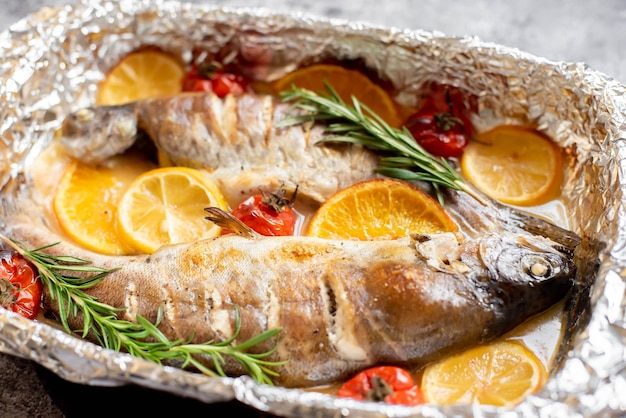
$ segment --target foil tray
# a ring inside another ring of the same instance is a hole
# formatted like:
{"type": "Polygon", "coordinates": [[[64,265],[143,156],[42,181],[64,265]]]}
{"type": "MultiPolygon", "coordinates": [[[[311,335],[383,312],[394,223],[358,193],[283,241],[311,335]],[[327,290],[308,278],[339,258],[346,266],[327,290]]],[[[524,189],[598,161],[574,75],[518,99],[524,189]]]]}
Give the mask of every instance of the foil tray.
{"type": "Polygon", "coordinates": [[[86,0],[70,6],[43,9],[18,22],[1,34],[0,106],[0,185],[17,176],[26,163],[50,142],[65,115],[93,103],[98,81],[127,52],[145,45],[155,45],[189,59],[195,46],[238,62],[252,79],[271,81],[301,65],[330,60],[356,61],[392,86],[398,101],[410,105],[425,82],[437,81],[458,86],[479,97],[479,109],[494,120],[533,123],[574,154],[563,194],[568,211],[568,227],[581,235],[591,257],[583,266],[579,284],[567,303],[566,333],[552,375],[544,388],[513,409],[478,406],[396,406],[340,399],[323,394],[256,384],[249,378],[212,378],[171,367],[161,366],[105,349],[40,322],[31,321],[0,308],[0,351],[35,361],[67,380],[88,385],[123,385],[131,383],[211,403],[235,399],[256,409],[283,416],[443,417],[448,416],[621,416],[626,410],[626,272],[626,219],[623,196],[626,119],[626,86],[580,63],[555,62],[471,37],[458,38],[416,30],[404,30],[295,14],[277,14],[265,9],[229,9],[175,2],[86,0]]]}

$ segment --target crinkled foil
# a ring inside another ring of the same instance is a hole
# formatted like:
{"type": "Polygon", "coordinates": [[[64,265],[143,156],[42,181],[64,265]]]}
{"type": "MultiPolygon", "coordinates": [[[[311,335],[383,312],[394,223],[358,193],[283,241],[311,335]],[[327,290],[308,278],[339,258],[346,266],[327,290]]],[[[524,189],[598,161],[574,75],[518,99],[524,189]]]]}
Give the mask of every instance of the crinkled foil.
{"type": "Polygon", "coordinates": [[[93,103],[98,81],[124,54],[144,45],[156,45],[190,59],[193,47],[200,47],[226,59],[237,61],[250,77],[270,81],[301,65],[330,60],[356,60],[393,86],[398,100],[410,105],[424,83],[433,80],[456,85],[478,96],[481,112],[493,120],[533,123],[570,151],[572,161],[563,195],[568,211],[567,226],[582,236],[591,261],[582,266],[581,282],[567,306],[566,333],[556,366],[544,389],[515,408],[436,406],[403,407],[338,399],[324,394],[257,385],[249,378],[210,378],[199,374],[160,366],[99,347],[40,322],[29,321],[0,308],[0,351],[36,361],[67,380],[94,385],[116,385],[132,383],[210,402],[235,399],[264,411],[285,416],[339,417],[422,416],[617,416],[626,413],[626,217],[623,192],[626,149],[626,87],[582,64],[553,62],[473,38],[452,38],[422,31],[406,31],[297,15],[276,14],[263,9],[227,9],[171,2],[123,1],[86,1],[75,5],[43,10],[18,22],[1,35],[0,90],[0,185],[15,176],[51,140],[65,114],[93,103]]]}

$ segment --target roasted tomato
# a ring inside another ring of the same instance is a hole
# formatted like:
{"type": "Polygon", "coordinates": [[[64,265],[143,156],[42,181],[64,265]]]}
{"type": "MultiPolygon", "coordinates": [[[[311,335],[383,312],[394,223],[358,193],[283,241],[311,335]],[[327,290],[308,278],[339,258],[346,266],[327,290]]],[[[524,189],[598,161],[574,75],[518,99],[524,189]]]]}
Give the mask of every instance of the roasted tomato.
{"type": "MultiPolygon", "coordinates": [[[[296,193],[295,192],[291,199],[285,198],[285,189],[281,189],[276,193],[269,193],[263,192],[252,196],[240,203],[231,213],[248,226],[262,235],[269,236],[286,236],[294,234],[296,222],[298,217],[292,208],[296,193]]],[[[224,233],[229,233],[233,231],[225,230],[224,233]]]]}
{"type": "Polygon", "coordinates": [[[470,111],[470,106],[465,100],[461,91],[452,87],[436,85],[431,89],[431,94],[417,111],[408,118],[405,125],[419,144],[431,154],[447,158],[460,158],[473,133],[474,129],[469,117],[470,111]]]}
{"type": "Polygon", "coordinates": [[[251,92],[249,82],[242,76],[224,71],[213,65],[205,66],[194,66],[187,72],[183,80],[183,91],[192,92],[203,92],[212,91],[219,97],[223,97],[230,93],[238,93],[251,92]]]}
{"type": "Polygon", "coordinates": [[[392,404],[415,405],[423,403],[424,399],[421,390],[409,372],[402,368],[394,366],[377,366],[365,370],[359,373],[349,380],[344,383],[337,392],[337,397],[345,397],[360,400],[367,400],[379,402],[384,402],[392,404]]]}
{"type": "Polygon", "coordinates": [[[42,285],[34,266],[19,254],[12,251],[0,251],[0,305],[5,308],[30,319],[34,318],[38,313],[40,306],[42,291],[42,285]]]}

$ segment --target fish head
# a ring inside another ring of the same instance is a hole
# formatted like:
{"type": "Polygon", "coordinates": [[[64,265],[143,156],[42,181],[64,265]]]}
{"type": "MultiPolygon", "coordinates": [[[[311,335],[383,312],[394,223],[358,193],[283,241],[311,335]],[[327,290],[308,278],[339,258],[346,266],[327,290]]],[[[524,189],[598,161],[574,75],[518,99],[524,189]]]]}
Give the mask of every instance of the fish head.
{"type": "Polygon", "coordinates": [[[62,125],[60,142],[69,154],[87,163],[98,163],[123,152],[134,143],[138,129],[134,104],[116,106],[100,106],[84,108],[68,115],[64,120],[62,125]]]}
{"type": "Polygon", "coordinates": [[[487,292],[488,303],[502,314],[511,317],[527,317],[545,310],[563,298],[572,287],[576,274],[576,267],[569,251],[559,244],[544,237],[504,232],[487,236],[478,244],[478,253],[483,265],[489,272],[488,277],[481,277],[481,288],[487,292]]]}

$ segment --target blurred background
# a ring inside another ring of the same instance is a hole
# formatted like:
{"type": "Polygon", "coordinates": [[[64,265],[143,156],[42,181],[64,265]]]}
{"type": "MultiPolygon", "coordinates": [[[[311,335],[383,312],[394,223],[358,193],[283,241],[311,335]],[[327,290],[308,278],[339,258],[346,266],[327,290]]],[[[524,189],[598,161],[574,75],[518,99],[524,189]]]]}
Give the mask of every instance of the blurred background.
{"type": "MultiPolygon", "coordinates": [[[[584,62],[622,82],[626,82],[626,26],[626,2],[622,0],[598,0],[594,1],[578,0],[563,1],[557,0],[517,0],[513,2],[493,0],[417,0],[352,0],[348,1],[318,0],[189,0],[193,3],[202,3],[228,7],[246,6],[261,7],[284,12],[302,12],[332,18],[363,21],[380,25],[441,32],[455,36],[476,36],[483,40],[518,48],[527,52],[554,60],[584,62]]],[[[11,24],[43,6],[58,6],[74,2],[70,0],[0,0],[2,11],[0,15],[0,29],[4,30],[11,24]]]]}
{"type": "MultiPolygon", "coordinates": [[[[620,0],[571,0],[567,2],[555,0],[519,0],[512,2],[489,0],[422,0],[418,2],[413,0],[355,0],[340,2],[333,0],[256,0],[191,1],[227,7],[245,6],[259,7],[286,12],[301,12],[323,17],[366,22],[379,25],[440,32],[453,36],[476,36],[482,40],[512,47],[556,61],[581,62],[621,82],[626,83],[626,1],[620,0]]],[[[100,416],[109,415],[124,416],[139,413],[145,416],[153,413],[162,415],[165,408],[191,414],[218,415],[226,411],[237,416],[268,416],[237,404],[208,405],[136,387],[116,388],[92,388],[68,383],[29,361],[0,354],[0,417],[41,417],[100,416]]],[[[44,6],[55,7],[72,2],[61,0],[0,0],[0,30],[5,31],[14,23],[44,6]]]]}

